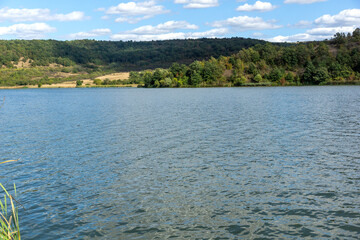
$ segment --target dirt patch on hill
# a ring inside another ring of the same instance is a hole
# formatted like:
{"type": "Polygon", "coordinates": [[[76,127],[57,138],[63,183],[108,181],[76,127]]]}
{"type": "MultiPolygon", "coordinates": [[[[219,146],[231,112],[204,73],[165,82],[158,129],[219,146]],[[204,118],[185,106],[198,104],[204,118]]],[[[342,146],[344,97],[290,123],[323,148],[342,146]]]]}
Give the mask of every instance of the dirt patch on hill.
{"type": "Polygon", "coordinates": [[[128,72],[118,72],[120,73],[115,73],[102,76],[98,77],[97,78],[97,79],[104,80],[106,79],[111,80],[125,80],[129,79],[129,77],[130,73],[128,72]]]}
{"type": "Polygon", "coordinates": [[[30,68],[31,66],[30,59],[28,59],[25,61],[24,57],[21,57],[18,62],[19,63],[15,64],[13,62],[13,65],[17,68],[30,68]]]}

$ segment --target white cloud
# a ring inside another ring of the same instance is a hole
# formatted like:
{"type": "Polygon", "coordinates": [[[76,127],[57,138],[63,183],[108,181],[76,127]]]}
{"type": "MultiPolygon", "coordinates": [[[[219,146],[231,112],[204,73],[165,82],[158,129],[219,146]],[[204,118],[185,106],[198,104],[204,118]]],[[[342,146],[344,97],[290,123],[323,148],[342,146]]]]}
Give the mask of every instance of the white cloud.
{"type": "Polygon", "coordinates": [[[231,27],[239,31],[255,30],[274,29],[282,27],[278,25],[275,25],[271,22],[267,22],[263,20],[263,19],[259,17],[239,16],[238,17],[228,18],[227,20],[217,21],[212,24],[213,27],[219,28],[228,27],[226,26],[231,27]]]}
{"type": "Polygon", "coordinates": [[[223,37],[229,32],[227,28],[216,28],[208,31],[200,32],[195,32],[186,34],[188,35],[187,38],[210,38],[223,37]]]}
{"type": "Polygon", "coordinates": [[[341,11],[339,14],[335,15],[324,15],[320,17],[315,20],[315,23],[319,25],[330,26],[346,26],[359,25],[360,23],[360,9],[348,9],[341,11]]]}
{"type": "Polygon", "coordinates": [[[68,35],[72,39],[84,39],[91,38],[99,36],[103,36],[111,34],[111,30],[106,28],[102,29],[96,29],[86,32],[80,32],[68,35]]]}
{"type": "MultiPolygon", "coordinates": [[[[160,5],[156,5],[156,1],[145,1],[143,2],[133,2],[121,3],[116,6],[113,6],[106,10],[105,9],[105,14],[110,15],[120,15],[120,17],[116,18],[115,22],[122,22],[135,23],[140,21],[146,19],[153,17],[157,15],[162,14],[169,12],[169,11],[164,8],[164,6],[160,5]]],[[[103,10],[103,8],[101,8],[97,10],[103,10]]]]}
{"type": "Polygon", "coordinates": [[[288,36],[277,36],[273,38],[267,40],[274,42],[288,42],[307,41],[311,41],[329,39],[333,37],[335,33],[340,32],[345,32],[345,33],[349,32],[353,32],[355,29],[355,27],[330,27],[328,28],[316,28],[308,30],[304,33],[297,34],[288,36]]]}
{"type": "Polygon", "coordinates": [[[204,8],[215,7],[219,5],[218,0],[175,0],[174,3],[179,4],[184,4],[184,8],[204,8]]]}
{"type": "Polygon", "coordinates": [[[252,34],[252,36],[258,38],[266,36],[262,33],[260,32],[256,32],[252,34]]]}
{"type": "Polygon", "coordinates": [[[328,38],[333,37],[334,34],[338,32],[353,32],[355,29],[355,27],[330,27],[326,28],[322,27],[320,28],[316,28],[308,30],[305,32],[313,36],[327,36],[328,38]]]}
{"type": "Polygon", "coordinates": [[[198,26],[189,23],[185,21],[169,21],[164,23],[163,23],[156,26],[146,25],[126,32],[126,33],[131,34],[138,34],[142,35],[149,34],[162,34],[171,32],[178,29],[198,29],[198,26]]]}
{"type": "Polygon", "coordinates": [[[4,8],[0,9],[0,22],[3,21],[21,22],[28,21],[75,21],[84,20],[85,16],[83,12],[77,11],[72,12],[67,14],[52,14],[50,10],[48,9],[27,9],[25,8],[21,9],[17,9],[4,8]]]}
{"type": "Polygon", "coordinates": [[[48,33],[56,31],[56,28],[54,28],[45,23],[34,23],[32,24],[16,24],[11,26],[5,27],[0,27],[0,35],[13,35],[17,37],[17,38],[28,39],[33,39],[42,38],[44,37],[46,33],[48,33]]]}
{"type": "Polygon", "coordinates": [[[299,4],[309,4],[317,2],[323,2],[328,0],[285,0],[284,3],[286,4],[290,4],[294,3],[299,4]]]}
{"type": "Polygon", "coordinates": [[[148,34],[150,33],[143,34],[139,34],[131,33],[131,31],[112,35],[111,38],[113,40],[121,40],[126,41],[130,40],[139,41],[165,40],[176,39],[186,39],[207,38],[223,37],[228,33],[228,29],[222,28],[220,29],[213,29],[208,31],[200,32],[186,32],[188,33],[180,32],[173,32],[158,34],[148,34]]]}
{"type": "Polygon", "coordinates": [[[145,41],[160,40],[179,39],[184,39],[185,37],[185,33],[179,32],[180,33],[176,33],[156,34],[157,35],[149,34],[141,35],[135,34],[131,34],[121,33],[112,35],[111,38],[113,40],[121,40],[126,41],[130,40],[137,41],[145,41]]]}
{"type": "Polygon", "coordinates": [[[240,6],[235,10],[240,11],[270,11],[276,8],[277,7],[273,5],[269,2],[266,2],[256,1],[255,4],[251,5],[246,3],[246,4],[240,6]]]}
{"type": "Polygon", "coordinates": [[[267,40],[278,42],[282,42],[313,41],[318,40],[331,39],[337,32],[349,33],[353,32],[359,25],[360,21],[360,9],[346,9],[335,15],[324,15],[318,18],[314,22],[306,21],[302,21],[292,26],[300,28],[303,27],[307,28],[313,26],[316,28],[308,29],[306,32],[288,36],[277,36],[267,40]]]}
{"type": "MultiPolygon", "coordinates": [[[[148,19],[154,16],[150,15],[145,15],[147,16],[139,17],[120,17],[115,19],[115,22],[122,23],[124,22],[132,24],[138,23],[140,21],[148,19]]],[[[106,16],[102,19],[108,19],[108,17],[106,16]]]]}
{"type": "Polygon", "coordinates": [[[291,26],[298,28],[307,28],[311,26],[312,24],[312,22],[310,21],[302,20],[297,23],[293,25],[288,25],[291,26]]]}

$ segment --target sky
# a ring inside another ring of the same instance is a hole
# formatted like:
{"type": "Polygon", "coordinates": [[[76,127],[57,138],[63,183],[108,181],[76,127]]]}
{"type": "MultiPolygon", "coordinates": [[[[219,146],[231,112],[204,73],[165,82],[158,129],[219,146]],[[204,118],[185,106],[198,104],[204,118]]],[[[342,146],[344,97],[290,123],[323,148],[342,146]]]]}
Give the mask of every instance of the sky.
{"type": "Polygon", "coordinates": [[[103,0],[99,1],[79,0],[0,0],[0,39],[47,39],[66,40],[83,39],[135,41],[144,41],[173,39],[238,37],[262,39],[274,42],[293,42],[329,39],[337,32],[352,32],[356,27],[360,27],[360,0],[199,0],[103,0]]]}

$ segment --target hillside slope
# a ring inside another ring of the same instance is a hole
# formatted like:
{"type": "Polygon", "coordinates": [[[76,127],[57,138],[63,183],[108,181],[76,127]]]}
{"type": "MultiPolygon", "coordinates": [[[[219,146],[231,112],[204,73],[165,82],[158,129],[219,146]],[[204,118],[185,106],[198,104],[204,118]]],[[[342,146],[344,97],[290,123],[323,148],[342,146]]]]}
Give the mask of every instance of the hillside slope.
{"type": "Polygon", "coordinates": [[[222,55],[231,55],[243,49],[259,44],[265,43],[265,41],[252,39],[236,38],[228,38],[226,39],[200,39],[135,42],[82,40],[68,41],[42,40],[4,40],[0,41],[0,66],[4,65],[10,67],[17,63],[20,59],[30,59],[32,66],[46,66],[52,63],[60,64],[64,66],[68,66],[76,64],[81,64],[88,67],[94,65],[107,65],[108,68],[120,70],[140,70],[158,67],[169,67],[173,62],[185,63],[189,63],[195,60],[201,60],[222,55]]]}

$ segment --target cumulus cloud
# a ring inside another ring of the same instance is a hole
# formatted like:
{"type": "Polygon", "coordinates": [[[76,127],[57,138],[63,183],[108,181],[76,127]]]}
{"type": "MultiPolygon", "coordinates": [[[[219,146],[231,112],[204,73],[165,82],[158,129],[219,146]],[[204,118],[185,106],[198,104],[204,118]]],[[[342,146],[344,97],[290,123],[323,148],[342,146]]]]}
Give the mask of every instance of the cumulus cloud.
{"type": "Polygon", "coordinates": [[[277,36],[268,40],[276,42],[286,42],[309,41],[329,39],[333,37],[336,33],[340,32],[349,33],[353,32],[359,25],[360,21],[360,9],[347,9],[342,11],[337,14],[333,15],[326,14],[318,18],[313,22],[307,21],[301,21],[293,26],[296,27],[313,27],[312,29],[308,29],[306,32],[288,36],[277,36]]]}
{"type": "Polygon", "coordinates": [[[246,4],[240,6],[235,10],[240,11],[270,11],[276,8],[277,7],[273,5],[269,2],[266,2],[256,1],[255,4],[251,5],[246,3],[246,4]]]}
{"type": "Polygon", "coordinates": [[[190,39],[205,38],[209,38],[224,37],[227,32],[228,32],[227,29],[212,29],[212,30],[201,32],[195,32],[189,33],[179,32],[160,34],[147,34],[143,35],[131,34],[115,34],[111,36],[112,41],[113,40],[121,40],[126,41],[130,40],[137,41],[144,41],[161,40],[182,39],[190,39]]]}
{"type": "Polygon", "coordinates": [[[168,33],[174,31],[178,29],[198,29],[198,26],[189,23],[185,21],[170,21],[163,23],[156,26],[146,25],[126,32],[126,33],[131,34],[137,34],[141,35],[150,34],[161,34],[168,33]]]}
{"type": "Polygon", "coordinates": [[[111,30],[107,28],[103,28],[105,29],[96,29],[86,32],[80,32],[71,34],[68,36],[72,39],[84,39],[91,38],[95,37],[108,35],[111,34],[111,30]]]}
{"type": "Polygon", "coordinates": [[[48,9],[27,9],[25,8],[21,9],[17,9],[3,8],[1,9],[0,10],[0,21],[24,22],[27,21],[75,21],[84,20],[85,16],[83,12],[77,11],[72,12],[67,14],[52,14],[50,10],[48,9]]]}
{"type": "Polygon", "coordinates": [[[230,27],[235,29],[239,31],[256,30],[273,29],[280,28],[281,26],[273,24],[272,22],[266,21],[259,17],[239,16],[238,17],[228,18],[227,20],[217,21],[212,24],[212,26],[217,28],[230,27]]]}
{"type": "Polygon", "coordinates": [[[156,26],[145,26],[137,28],[133,30],[128,31],[112,35],[111,38],[113,40],[121,40],[128,41],[126,40],[143,41],[159,40],[180,39],[184,39],[209,38],[222,37],[228,33],[228,29],[224,28],[219,28],[201,32],[175,32],[176,30],[183,29],[191,29],[189,30],[197,29],[197,26],[188,23],[184,21],[180,21],[178,22],[174,21],[170,21],[163,24],[160,24],[156,26]]]}
{"type": "Polygon", "coordinates": [[[219,5],[218,0],[175,0],[174,3],[179,4],[184,4],[184,8],[194,8],[192,9],[199,8],[204,8],[215,7],[219,5]]]}
{"type": "Polygon", "coordinates": [[[195,32],[189,33],[187,34],[187,38],[210,38],[223,37],[230,31],[226,28],[217,28],[202,32],[195,32]]]}
{"type": "Polygon", "coordinates": [[[311,4],[317,2],[324,2],[328,0],[285,0],[284,3],[287,4],[294,4],[292,3],[301,4],[311,4]]]}
{"type": "Polygon", "coordinates": [[[157,5],[155,1],[146,1],[142,2],[133,2],[121,3],[116,6],[113,6],[107,9],[101,8],[97,10],[104,10],[106,15],[118,15],[121,16],[115,19],[116,22],[121,22],[136,23],[142,20],[150,18],[160,14],[168,13],[169,11],[165,9],[165,7],[161,5],[157,5]]]}
{"type": "MultiPolygon", "coordinates": [[[[311,26],[312,25],[312,21],[300,20],[302,21],[300,21],[297,23],[293,25],[292,26],[298,28],[307,28],[311,26]]],[[[292,25],[288,25],[290,26],[292,25]]]]}
{"type": "Polygon", "coordinates": [[[319,25],[330,26],[346,26],[359,25],[360,23],[360,9],[346,9],[335,15],[324,15],[320,17],[315,20],[315,23],[319,25]]]}
{"type": "Polygon", "coordinates": [[[328,28],[316,28],[308,30],[304,33],[297,34],[288,36],[284,36],[280,35],[267,40],[274,42],[288,42],[307,41],[311,41],[329,39],[336,33],[339,32],[345,32],[345,33],[349,32],[353,32],[355,29],[355,27],[332,27],[328,28]]]}
{"type": "Polygon", "coordinates": [[[12,35],[18,37],[16,38],[29,39],[35,39],[42,38],[44,37],[46,33],[50,33],[56,31],[56,28],[54,28],[45,23],[35,23],[31,24],[16,24],[11,26],[5,27],[0,27],[0,36],[3,35],[12,35]]]}

